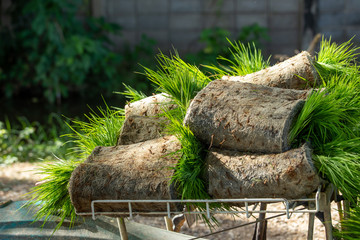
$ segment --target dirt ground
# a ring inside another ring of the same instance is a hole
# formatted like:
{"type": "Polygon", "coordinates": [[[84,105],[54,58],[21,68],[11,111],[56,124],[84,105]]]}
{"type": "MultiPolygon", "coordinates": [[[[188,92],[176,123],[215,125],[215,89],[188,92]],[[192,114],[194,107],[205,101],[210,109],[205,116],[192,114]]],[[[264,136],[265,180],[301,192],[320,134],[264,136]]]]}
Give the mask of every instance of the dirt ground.
{"type": "MultiPolygon", "coordinates": [[[[34,169],[36,168],[36,164],[26,163],[17,163],[9,166],[0,167],[0,201],[9,200],[17,201],[20,200],[25,200],[28,198],[25,194],[29,192],[36,182],[42,177],[34,173],[34,169]]],[[[268,221],[267,239],[281,240],[285,239],[294,240],[306,239],[308,226],[308,214],[293,214],[289,220],[284,216],[275,218],[268,221]]],[[[251,239],[254,231],[254,223],[245,227],[238,228],[207,237],[207,239],[251,239]]],[[[215,215],[220,223],[220,227],[216,228],[214,231],[230,228],[254,221],[252,217],[248,218],[243,214],[235,217],[228,215],[215,215]]],[[[207,227],[200,221],[190,228],[185,224],[180,232],[182,233],[194,236],[201,236],[210,233],[207,227]]],[[[134,221],[165,229],[165,223],[162,217],[152,218],[135,216],[134,221]]],[[[324,227],[320,221],[316,218],[314,232],[314,239],[325,239],[324,227]]],[[[332,208],[333,225],[337,225],[338,215],[336,210],[336,204],[333,203],[332,208]]],[[[268,204],[268,210],[284,209],[282,204],[268,204]]],[[[272,216],[269,213],[267,217],[272,216]]]]}

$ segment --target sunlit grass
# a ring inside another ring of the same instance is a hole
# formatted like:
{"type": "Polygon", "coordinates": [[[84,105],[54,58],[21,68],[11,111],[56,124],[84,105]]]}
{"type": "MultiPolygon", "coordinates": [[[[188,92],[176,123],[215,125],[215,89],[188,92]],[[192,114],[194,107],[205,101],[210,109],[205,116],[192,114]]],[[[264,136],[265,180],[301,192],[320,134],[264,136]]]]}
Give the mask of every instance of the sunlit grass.
{"type": "Polygon", "coordinates": [[[115,92],[113,93],[119,94],[125,96],[128,100],[128,102],[133,102],[138,101],[147,97],[143,92],[139,91],[138,91],[130,86],[123,83],[124,88],[125,86],[125,91],[121,92],[115,92]]]}
{"type": "Polygon", "coordinates": [[[312,146],[316,149],[321,147],[324,144],[330,142],[340,136],[344,136],[347,138],[351,138],[354,134],[354,129],[360,121],[360,114],[359,109],[360,105],[359,82],[357,79],[353,79],[349,80],[347,76],[332,76],[329,81],[319,89],[315,89],[307,99],[302,109],[296,119],[292,127],[289,136],[290,142],[303,142],[309,139],[311,139],[312,146]]]}
{"type": "Polygon", "coordinates": [[[89,114],[85,115],[87,121],[75,120],[71,121],[71,124],[67,124],[72,131],[73,132],[68,134],[64,135],[72,140],[68,141],[76,146],[71,148],[73,154],[74,154],[79,158],[86,158],[92,151],[95,147],[100,146],[113,146],[117,143],[122,125],[125,119],[123,110],[114,110],[106,105],[106,109],[98,108],[99,113],[96,113],[93,109],[89,114]]]}
{"type": "Polygon", "coordinates": [[[345,219],[341,222],[341,227],[342,227],[341,231],[337,232],[336,235],[338,237],[347,240],[356,240],[360,239],[360,205],[356,205],[349,213],[350,217],[351,218],[345,219]]]}
{"type": "Polygon", "coordinates": [[[181,157],[175,168],[175,173],[172,179],[181,195],[185,199],[198,199],[209,198],[206,189],[204,181],[201,177],[204,166],[204,159],[205,153],[202,144],[196,138],[188,127],[183,126],[182,122],[188,107],[191,101],[199,91],[207,85],[210,81],[208,77],[200,71],[197,67],[184,62],[175,51],[175,55],[167,56],[161,53],[157,57],[159,65],[157,71],[155,71],[144,67],[145,73],[149,80],[157,86],[159,92],[167,93],[175,104],[179,106],[178,108],[170,111],[165,111],[164,116],[168,118],[170,122],[167,128],[168,132],[176,136],[182,145],[181,152],[181,157]]]}
{"type": "Polygon", "coordinates": [[[184,115],[191,101],[199,91],[207,85],[211,81],[209,77],[207,76],[195,66],[187,63],[182,60],[179,55],[175,50],[175,54],[167,56],[162,53],[158,54],[157,58],[158,64],[158,69],[154,70],[144,67],[145,74],[150,81],[156,85],[158,93],[159,92],[165,93],[169,95],[173,102],[179,106],[182,113],[184,115]]]}
{"type": "MultiPolygon", "coordinates": [[[[211,199],[211,198],[207,191],[207,183],[203,177],[205,172],[205,161],[206,151],[204,147],[188,127],[183,125],[181,116],[170,112],[165,113],[165,115],[171,122],[167,128],[168,133],[176,136],[180,142],[182,147],[179,151],[181,156],[174,168],[174,173],[171,180],[182,199],[211,199]]],[[[204,213],[201,217],[204,222],[211,228],[218,224],[217,218],[213,217],[209,220],[204,213]]],[[[198,203],[194,204],[188,204],[188,209],[195,207],[202,211],[206,212],[206,207],[204,203],[198,203]]],[[[230,209],[226,204],[210,204],[210,209],[230,209]]]]}
{"type": "Polygon", "coordinates": [[[44,218],[46,223],[49,220],[56,218],[60,219],[55,231],[62,225],[65,219],[69,219],[70,225],[74,224],[76,217],[75,210],[71,202],[68,190],[69,180],[74,169],[82,162],[83,162],[96,146],[116,146],[120,131],[124,120],[123,111],[113,110],[106,105],[106,109],[98,108],[99,113],[92,112],[86,116],[87,122],[78,120],[74,120],[68,126],[74,132],[64,135],[70,138],[69,142],[76,146],[71,148],[71,155],[69,155],[67,160],[58,159],[54,162],[46,162],[40,165],[37,173],[44,176],[42,180],[42,184],[35,186],[30,193],[31,198],[26,205],[28,207],[38,207],[39,209],[36,214],[35,221],[44,218]]]}
{"type": "Polygon", "coordinates": [[[341,222],[341,230],[333,232],[344,239],[359,239],[360,235],[359,209],[360,185],[360,87],[360,82],[359,69],[356,62],[358,54],[359,48],[353,46],[351,40],[339,45],[323,38],[320,45],[320,50],[315,60],[315,66],[319,73],[321,79],[319,88],[314,90],[306,101],[304,106],[292,127],[290,134],[290,139],[295,146],[302,142],[310,142],[313,149],[313,161],[321,176],[336,186],[345,199],[349,201],[354,208],[350,214],[350,218],[341,222]]]}
{"type": "MultiPolygon", "coordinates": [[[[205,162],[206,150],[203,145],[196,137],[189,128],[183,125],[183,119],[191,101],[199,91],[205,87],[211,80],[195,66],[185,63],[176,52],[175,55],[168,57],[163,54],[158,55],[159,66],[156,72],[145,67],[145,73],[149,80],[153,82],[157,87],[159,92],[167,93],[174,103],[178,105],[179,107],[170,111],[164,111],[164,115],[170,122],[167,126],[168,133],[176,136],[182,145],[180,152],[180,159],[174,168],[175,172],[171,180],[183,199],[209,199],[210,197],[207,191],[206,182],[204,178],[205,162]]],[[[216,218],[208,219],[204,216],[201,217],[211,228],[213,223],[217,224],[216,218]]],[[[215,204],[210,206],[210,208],[227,208],[226,205],[215,204]]],[[[204,204],[195,204],[195,207],[205,210],[204,204]]]]}
{"type": "Polygon", "coordinates": [[[80,162],[73,160],[68,160],[56,159],[58,161],[42,163],[37,170],[36,174],[44,176],[40,184],[34,187],[30,193],[27,194],[32,198],[23,206],[25,207],[34,208],[36,211],[34,221],[43,221],[43,227],[46,222],[53,220],[59,219],[59,222],[54,230],[54,232],[59,229],[66,219],[69,219],[71,227],[73,225],[77,217],[68,192],[68,186],[71,175],[74,170],[80,162]]]}
{"type": "Polygon", "coordinates": [[[315,60],[315,66],[319,73],[326,81],[329,76],[343,74],[347,75],[351,75],[358,74],[359,68],[357,65],[356,60],[359,54],[359,47],[355,47],[352,42],[353,38],[348,41],[341,44],[340,45],[332,41],[331,42],[331,38],[327,39],[323,37],[320,45],[320,49],[315,60]]]}
{"type": "Polygon", "coordinates": [[[336,186],[339,191],[343,194],[344,198],[356,204],[357,199],[360,195],[360,137],[354,138],[347,140],[340,137],[338,139],[323,145],[321,149],[318,149],[316,154],[314,154],[313,158],[315,165],[318,169],[321,176],[336,186]]]}
{"type": "Polygon", "coordinates": [[[359,77],[356,78],[349,75],[332,75],[327,81],[323,81],[321,88],[314,90],[308,98],[293,125],[290,132],[290,139],[294,147],[304,142],[310,142],[314,153],[313,160],[322,177],[328,180],[336,186],[342,193],[346,199],[355,202],[360,193],[360,181],[358,176],[360,176],[360,142],[359,127],[360,121],[360,106],[359,77]]]}
{"type": "Polygon", "coordinates": [[[266,61],[264,58],[261,50],[256,47],[254,43],[244,44],[240,42],[232,42],[228,40],[230,44],[229,50],[231,58],[227,58],[222,56],[217,56],[220,63],[219,66],[211,65],[213,66],[204,66],[206,67],[214,72],[216,77],[220,78],[225,75],[236,76],[242,76],[256,72],[261,70],[270,66],[270,56],[266,61]]]}

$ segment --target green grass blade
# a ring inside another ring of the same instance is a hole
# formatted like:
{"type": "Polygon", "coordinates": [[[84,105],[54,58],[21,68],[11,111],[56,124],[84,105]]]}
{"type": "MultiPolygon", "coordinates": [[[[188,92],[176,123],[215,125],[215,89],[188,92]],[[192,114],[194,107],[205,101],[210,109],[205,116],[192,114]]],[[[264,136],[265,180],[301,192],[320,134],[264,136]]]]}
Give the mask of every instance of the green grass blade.
{"type": "Polygon", "coordinates": [[[121,92],[113,92],[117,94],[123,95],[127,98],[128,98],[130,103],[133,102],[138,101],[147,97],[143,92],[139,91],[138,91],[130,86],[123,83],[124,87],[125,87],[125,91],[121,92]]]}
{"type": "Polygon", "coordinates": [[[71,123],[67,123],[72,133],[64,135],[71,139],[70,142],[75,144],[75,146],[69,160],[65,160],[59,159],[53,163],[44,163],[38,169],[38,173],[44,176],[42,184],[35,186],[30,194],[31,198],[26,205],[28,207],[39,207],[34,221],[45,218],[44,225],[49,219],[58,218],[59,222],[54,231],[58,230],[66,218],[70,220],[70,226],[72,226],[76,218],[75,210],[71,203],[68,188],[70,177],[74,169],[82,162],[83,162],[96,146],[113,146],[117,144],[119,133],[124,120],[124,114],[123,110],[119,111],[110,109],[105,102],[105,109],[98,108],[99,114],[92,110],[86,117],[88,121],[72,120],[71,123]],[[80,159],[75,161],[71,159],[80,159]]]}
{"type": "Polygon", "coordinates": [[[62,224],[66,219],[70,219],[70,228],[74,224],[77,217],[75,213],[75,209],[71,203],[70,197],[68,193],[68,185],[71,174],[79,163],[72,160],[64,160],[58,159],[58,161],[54,163],[43,163],[38,169],[37,174],[46,175],[42,180],[43,183],[34,187],[30,193],[28,193],[30,199],[24,206],[24,207],[37,209],[34,221],[40,221],[44,220],[43,226],[48,220],[59,219],[59,222],[54,230],[54,232],[60,228],[62,224]]]}
{"type": "Polygon", "coordinates": [[[327,40],[323,37],[320,45],[320,49],[317,56],[315,60],[315,66],[321,76],[326,80],[331,76],[340,74],[351,75],[358,74],[359,70],[355,60],[356,60],[359,54],[359,47],[354,47],[352,41],[353,37],[350,40],[339,45],[336,43],[331,41],[331,37],[327,40]]]}
{"type": "Polygon", "coordinates": [[[254,43],[249,43],[246,45],[240,42],[231,42],[228,38],[228,41],[230,44],[229,50],[231,57],[230,59],[222,56],[218,56],[218,60],[224,63],[217,66],[211,65],[213,66],[206,65],[207,68],[214,72],[216,77],[220,78],[225,75],[236,76],[243,76],[255,72],[259,71],[270,66],[270,56],[266,61],[264,58],[260,49],[257,49],[254,43]]]}
{"type": "Polygon", "coordinates": [[[342,227],[341,231],[337,232],[335,232],[335,236],[336,236],[340,239],[352,240],[356,240],[360,239],[360,206],[358,205],[351,209],[349,213],[350,218],[348,219],[344,219],[341,223],[341,227],[342,227]]]}
{"type": "Polygon", "coordinates": [[[168,94],[172,98],[173,102],[179,106],[182,110],[184,115],[190,103],[191,99],[195,97],[195,95],[211,81],[209,77],[208,77],[195,66],[187,63],[183,61],[175,50],[175,54],[169,57],[161,53],[157,56],[157,60],[159,65],[156,71],[143,66],[145,73],[144,73],[150,81],[154,83],[158,87],[157,91],[162,92],[168,94]]]}

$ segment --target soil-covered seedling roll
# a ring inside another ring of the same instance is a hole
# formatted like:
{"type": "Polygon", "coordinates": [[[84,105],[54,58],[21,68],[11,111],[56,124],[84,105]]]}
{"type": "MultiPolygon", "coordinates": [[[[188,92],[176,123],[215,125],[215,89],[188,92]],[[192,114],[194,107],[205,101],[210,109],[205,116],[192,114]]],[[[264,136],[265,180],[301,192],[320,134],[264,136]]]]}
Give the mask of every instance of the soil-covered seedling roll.
{"type": "Polygon", "coordinates": [[[206,160],[207,168],[205,176],[209,183],[209,187],[208,191],[211,197],[219,199],[234,198],[281,198],[294,199],[306,196],[314,191],[323,182],[317,173],[312,161],[310,148],[305,144],[302,147],[277,154],[252,154],[235,151],[218,149],[214,148],[209,151],[206,160]]]}
{"type": "MultiPolygon", "coordinates": [[[[120,145],[113,147],[98,147],[94,149],[92,153],[85,162],[81,164],[73,171],[69,184],[69,190],[71,201],[78,213],[91,213],[91,201],[103,199],[128,199],[132,200],[141,199],[157,199],[161,200],[174,198],[169,182],[173,172],[173,168],[176,164],[179,158],[178,154],[170,154],[179,150],[182,147],[176,137],[172,136],[164,137],[130,145],[120,145]]],[[[134,212],[146,212],[167,211],[167,206],[163,203],[135,203],[131,205],[134,212]]],[[[128,212],[128,203],[116,203],[110,204],[95,204],[95,211],[106,212],[128,212]]],[[[172,210],[176,210],[175,205],[171,205],[172,210]]]]}
{"type": "Polygon", "coordinates": [[[162,113],[162,109],[168,110],[172,109],[176,107],[176,105],[172,104],[171,105],[171,100],[167,94],[163,93],[159,94],[157,94],[143,99],[141,100],[130,103],[125,106],[125,117],[132,116],[156,116],[162,113]]]}
{"type": "Polygon", "coordinates": [[[184,122],[199,140],[210,146],[243,151],[270,153],[279,153],[290,149],[288,136],[291,124],[295,116],[301,109],[309,91],[277,88],[269,87],[248,83],[229,81],[215,80],[197,94],[190,106],[185,117],[184,122]]]}
{"type": "Polygon", "coordinates": [[[118,142],[118,145],[125,145],[137,143],[153,139],[159,138],[164,134],[165,121],[154,117],[136,116],[128,116],[125,120],[121,130],[118,142]]]}
{"type": "Polygon", "coordinates": [[[163,93],[149,97],[130,103],[125,106],[125,120],[123,125],[120,131],[119,139],[117,144],[122,145],[127,144],[131,144],[153,139],[161,137],[166,125],[165,121],[166,117],[160,117],[164,110],[166,111],[171,110],[177,107],[168,96],[167,94],[163,93]]]}
{"type": "Polygon", "coordinates": [[[286,60],[275,65],[253,73],[242,76],[225,76],[221,79],[226,80],[243,82],[247,82],[266,86],[283,88],[294,89],[301,89],[312,88],[316,83],[319,77],[316,69],[314,66],[314,60],[308,52],[304,51],[286,60]]]}

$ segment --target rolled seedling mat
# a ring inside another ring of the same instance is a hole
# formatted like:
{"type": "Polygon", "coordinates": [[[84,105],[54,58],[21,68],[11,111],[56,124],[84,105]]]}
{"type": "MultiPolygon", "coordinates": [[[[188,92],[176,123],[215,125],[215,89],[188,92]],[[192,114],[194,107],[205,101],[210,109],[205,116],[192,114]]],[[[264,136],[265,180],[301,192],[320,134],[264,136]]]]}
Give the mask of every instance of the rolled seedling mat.
{"type": "Polygon", "coordinates": [[[248,83],[229,81],[216,80],[211,82],[195,96],[188,109],[185,117],[184,122],[201,142],[209,146],[242,151],[269,153],[280,153],[290,149],[290,145],[288,137],[291,125],[295,117],[302,108],[309,91],[277,88],[248,83]]]}
{"type": "Polygon", "coordinates": [[[164,134],[165,120],[161,120],[161,119],[150,116],[128,116],[125,120],[122,127],[118,141],[118,145],[125,145],[137,143],[153,139],[159,138],[164,134]]]}
{"type": "Polygon", "coordinates": [[[168,110],[176,108],[176,105],[172,104],[171,105],[171,100],[169,96],[164,93],[160,93],[162,94],[158,94],[130,103],[128,103],[125,107],[125,117],[132,116],[157,116],[162,113],[163,113],[163,110],[167,111],[168,110]]]}
{"type": "MultiPolygon", "coordinates": [[[[69,186],[69,192],[71,201],[75,208],[77,213],[87,213],[91,214],[91,200],[135,200],[140,199],[144,200],[148,199],[165,200],[177,198],[174,194],[171,186],[169,183],[174,171],[173,168],[176,164],[179,158],[178,154],[170,154],[179,150],[181,145],[175,136],[166,136],[164,137],[130,145],[120,145],[113,147],[96,147],[84,163],[80,164],[74,171],[71,176],[69,186]]],[[[167,207],[166,203],[132,203],[132,210],[135,212],[148,212],[167,211],[167,207]]],[[[95,206],[95,212],[129,212],[128,203],[115,203],[109,204],[97,203],[95,206]]],[[[178,210],[174,204],[170,205],[172,211],[178,210]]],[[[127,214],[117,216],[128,216],[127,214]]]]}
{"type": "Polygon", "coordinates": [[[314,87],[317,82],[319,78],[318,72],[314,66],[314,60],[308,52],[304,51],[286,60],[275,65],[259,71],[243,76],[225,76],[221,79],[226,80],[244,82],[258,84],[266,86],[283,88],[294,89],[303,89],[310,88],[314,87]]]}
{"type": "MultiPolygon", "coordinates": [[[[299,148],[292,149],[283,153],[273,154],[252,154],[229,150],[214,148],[209,151],[206,158],[206,165],[205,178],[209,182],[208,192],[212,198],[218,199],[251,198],[278,198],[295,199],[304,197],[314,192],[323,181],[318,175],[312,161],[310,148],[305,144],[299,148]]],[[[237,204],[237,206],[242,206],[242,204],[237,204]]]]}

